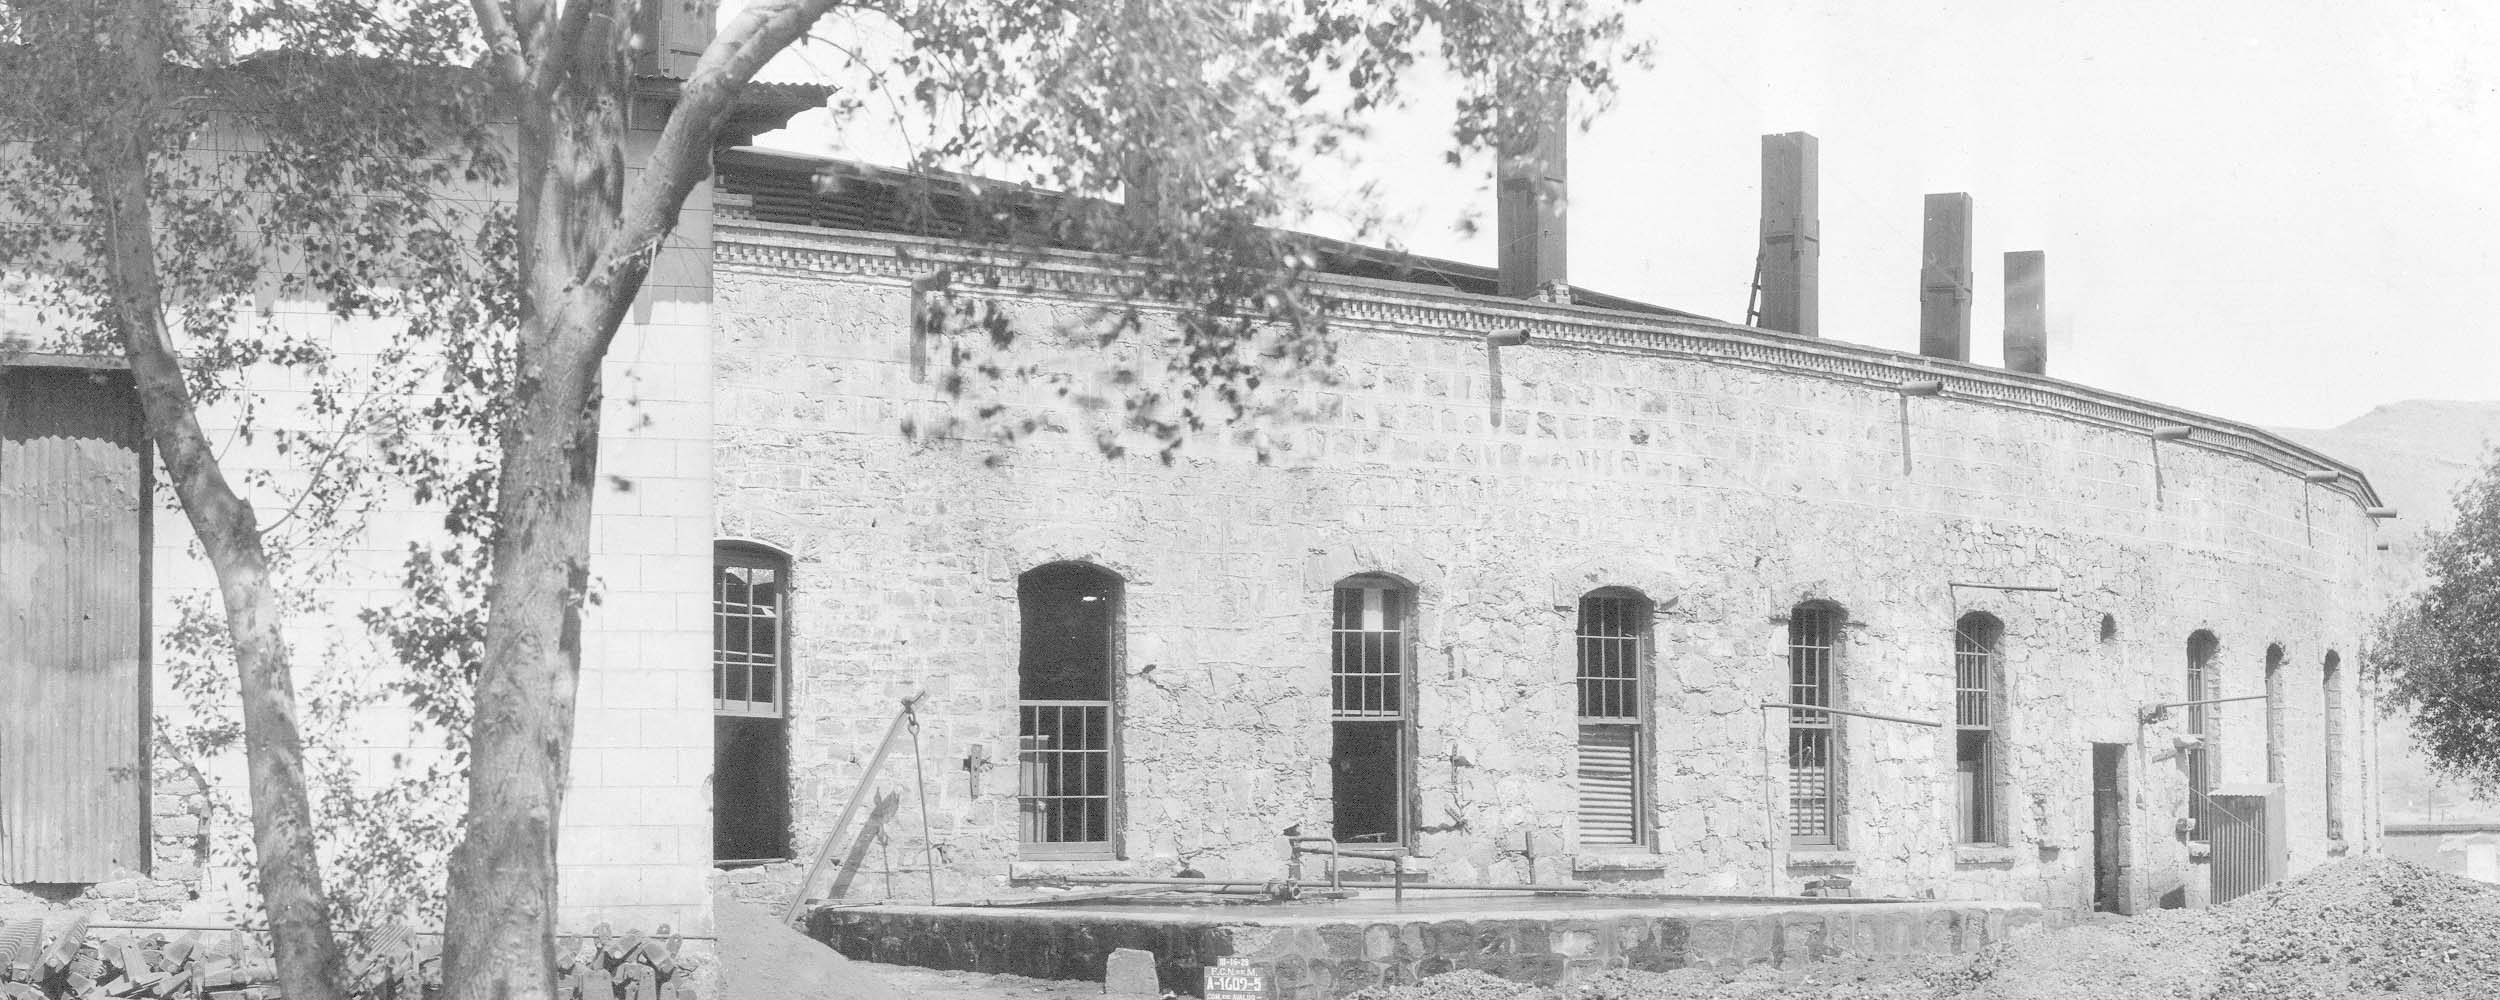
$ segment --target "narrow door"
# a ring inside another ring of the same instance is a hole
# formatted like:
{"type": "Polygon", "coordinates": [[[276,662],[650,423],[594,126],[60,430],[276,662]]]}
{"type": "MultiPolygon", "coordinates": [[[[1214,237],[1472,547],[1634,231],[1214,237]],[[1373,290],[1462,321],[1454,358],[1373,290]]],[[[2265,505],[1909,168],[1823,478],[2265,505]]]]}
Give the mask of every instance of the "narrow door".
{"type": "Polygon", "coordinates": [[[2124,815],[2123,777],[2126,744],[2094,743],[2093,747],[2092,814],[2093,819],[2094,909],[2103,912],[2124,912],[2125,889],[2122,874],[2123,823],[2124,815]]]}

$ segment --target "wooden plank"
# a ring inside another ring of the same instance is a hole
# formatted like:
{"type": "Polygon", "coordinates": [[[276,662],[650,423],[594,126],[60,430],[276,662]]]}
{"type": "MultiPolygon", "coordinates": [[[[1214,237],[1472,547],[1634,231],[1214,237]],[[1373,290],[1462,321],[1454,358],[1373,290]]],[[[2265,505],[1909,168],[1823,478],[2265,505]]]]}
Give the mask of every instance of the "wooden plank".
{"type": "Polygon", "coordinates": [[[0,881],[90,883],[145,870],[144,815],[148,778],[144,752],[145,574],[149,491],[134,397],[122,376],[57,368],[13,368],[0,375],[0,637],[0,777],[0,881]]]}

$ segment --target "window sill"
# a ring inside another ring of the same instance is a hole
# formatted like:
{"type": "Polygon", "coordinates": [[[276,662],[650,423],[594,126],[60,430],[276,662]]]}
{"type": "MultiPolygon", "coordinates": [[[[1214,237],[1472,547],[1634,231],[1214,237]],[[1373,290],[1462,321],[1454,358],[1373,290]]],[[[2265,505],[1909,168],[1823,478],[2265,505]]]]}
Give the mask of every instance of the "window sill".
{"type": "Polygon", "coordinates": [[[760,867],[796,862],[796,858],[788,857],[774,858],[726,859],[716,859],[713,863],[714,869],[725,870],[760,867]]]}
{"type": "Polygon", "coordinates": [[[1020,850],[1015,860],[1022,863],[1067,863],[1112,862],[1122,860],[1114,850],[1107,848],[1075,850],[1020,850]]]}
{"type": "Polygon", "coordinates": [[[2013,864],[2017,859],[2017,851],[2013,846],[1994,844],[1961,844],[1954,847],[1954,862],[1958,865],[1980,865],[2013,864]]]}
{"type": "Polygon", "coordinates": [[[1793,849],[1787,862],[1789,868],[1853,868],[1858,864],[1854,853],[1838,849],[1820,848],[1793,849]]]}
{"type": "Polygon", "coordinates": [[[1573,872],[1599,873],[1633,871],[1648,872],[1664,870],[1667,866],[1663,857],[1655,852],[1624,845],[1611,845],[1611,849],[1599,851],[1584,851],[1573,858],[1573,872]]]}

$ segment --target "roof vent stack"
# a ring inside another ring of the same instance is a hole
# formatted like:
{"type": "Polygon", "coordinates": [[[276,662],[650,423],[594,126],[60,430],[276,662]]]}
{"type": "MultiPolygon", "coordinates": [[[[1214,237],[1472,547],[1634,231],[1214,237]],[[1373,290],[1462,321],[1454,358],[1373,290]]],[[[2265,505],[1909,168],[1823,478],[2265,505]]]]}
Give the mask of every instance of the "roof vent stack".
{"type": "Polygon", "coordinates": [[[1523,134],[1507,139],[1499,157],[1497,196],[1498,293],[1519,298],[1541,297],[1568,302],[1566,215],[1568,102],[1566,86],[1540,86],[1531,107],[1512,107],[1505,112],[1532,116],[1523,134]]]}
{"type": "Polygon", "coordinates": [[[1762,136],[1761,152],[1761,207],[1757,281],[1761,298],[1754,326],[1810,337],[1819,335],[1818,287],[1819,283],[1818,143],[1814,136],[1803,131],[1762,136]]]}
{"type": "Polygon", "coordinates": [[[1972,291],[1972,198],[1966,193],[1926,194],[1920,305],[1920,353],[1926,356],[1967,362],[1972,291]]]}
{"type": "Polygon", "coordinates": [[[2045,253],[2041,251],[2018,251],[2004,253],[2004,366],[2010,371],[2038,375],[2046,375],[2047,329],[2045,314],[2045,253]]]}

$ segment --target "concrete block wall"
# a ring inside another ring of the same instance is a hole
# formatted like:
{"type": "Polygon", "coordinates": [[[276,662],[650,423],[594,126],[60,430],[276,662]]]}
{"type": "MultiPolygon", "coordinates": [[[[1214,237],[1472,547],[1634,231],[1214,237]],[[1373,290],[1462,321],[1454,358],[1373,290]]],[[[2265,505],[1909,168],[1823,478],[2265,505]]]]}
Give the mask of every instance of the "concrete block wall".
{"type": "MultiPolygon", "coordinates": [[[[913,378],[907,265],[880,239],[742,223],[724,230],[719,276],[717,497],[722,534],[763,539],[794,553],[793,785],[802,844],[821,834],[903,694],[923,689],[932,854],[953,893],[989,891],[1012,868],[1274,876],[1285,826],[1324,831],[1329,815],[1326,630],[1329,587],[1353,572],[1391,572],[1417,588],[1417,845],[1435,877],[1463,880],[1639,875],[1678,892],[1786,892],[1838,872],[1873,894],[2032,899],[2060,912],[2090,906],[2090,743],[2127,744],[2133,905],[2196,893],[2204,877],[2173,825],[2187,811],[2171,721],[2140,728],[2135,707],[2181,697],[2188,634],[2215,630],[2224,694],[2259,692],[2263,648],[2277,641],[2310,680],[2288,685],[2293,870],[2322,861],[2323,727],[2315,664],[2331,648],[2354,673],[2371,593],[2371,531],[2353,491],[2306,484],[2291,466],[2312,460],[2205,417],[2197,442],[2153,444],[2145,429],[2192,416],[2035,377],[1739,330],[1346,282],[1334,385],[1271,384],[1261,401],[1296,416],[1263,426],[1275,460],[1263,465],[1234,435],[1204,434],[1171,465],[1099,457],[1080,409],[1058,405],[1049,385],[1005,386],[1006,398],[1046,409],[1045,429],[1012,448],[907,441],[898,427],[946,412],[936,384],[913,378]],[[1126,580],[1120,701],[1124,806],[1119,859],[1043,866],[1018,856],[1015,820],[1017,574],[1053,560],[1089,560],[1126,580]],[[1780,788],[1766,784],[1763,702],[1786,698],[1785,613],[1808,598],[1842,605],[1848,705],[1942,719],[1952,706],[1952,624],[1975,609],[2003,619],[2010,700],[2002,846],[1957,851],[1949,840],[1951,738],[1912,727],[1847,721],[1842,850],[1787,851],[1780,788]],[[1581,851],[1573,825],[1571,628],[1578,595],[1611,584],[1656,600],[1652,847],[1581,851]],[[1477,330],[1517,322],[1537,328],[1537,345],[1504,350],[1498,399],[1477,330]],[[1902,471],[1903,406],[1894,381],[1951,376],[1946,396],[1907,400],[1910,471],[1902,471]],[[975,743],[1009,768],[973,776],[958,764],[975,743]],[[2054,594],[1951,587],[1955,581],[2056,587],[2054,594]]],[[[2263,777],[2261,705],[2227,705],[2213,714],[2221,781],[2263,777]]],[[[1075,267],[1009,308],[1035,329],[1082,316],[1096,276],[1075,267]]],[[[1074,338],[1029,334],[1015,359],[1082,374],[1098,367],[1074,338]]],[[[2375,787],[2356,764],[2371,718],[2348,696],[2346,815],[2358,815],[2375,787]]],[[[895,770],[894,866],[918,870],[909,771],[895,770]]]]}
{"type": "MultiPolygon", "coordinates": [[[[576,756],[559,861],[565,866],[560,927],[582,931],[603,920],[619,928],[709,931],[711,714],[709,589],[711,548],[710,188],[692,194],[684,222],[665,244],[605,367],[601,484],[593,530],[593,573],[601,600],[587,617],[576,756]]],[[[208,826],[204,796],[213,791],[240,808],[246,801],[246,771],[238,752],[194,772],[158,755],[150,871],[88,887],[0,886],[0,916],[14,906],[81,905],[103,898],[114,919],[223,919],[247,900],[241,872],[219,863],[211,841],[249,837],[239,815],[229,829],[208,826]]],[[[333,562],[322,594],[327,611],[291,620],[300,694],[332,668],[364,672],[389,661],[354,615],[399,600],[400,570],[409,542],[439,533],[441,512],[403,497],[384,497],[343,545],[296,553],[303,562],[333,562]]],[[[303,456],[277,453],[268,430],[310,427],[310,381],[296,372],[264,368],[248,373],[258,438],[241,435],[237,413],[206,407],[202,424],[265,526],[285,518],[293,491],[309,479],[303,456]]],[[[149,590],[155,643],[150,708],[178,724],[193,717],[188,695],[171,682],[167,636],[186,597],[215,601],[215,579],[160,472],[149,590]]],[[[338,320],[318,303],[278,300],[260,304],[278,331],[329,346],[345,370],[370,363],[389,331],[374,322],[338,320]]],[[[405,712],[389,704],[350,724],[351,749],[376,776],[394,756],[421,758],[440,749],[409,734],[405,712]]],[[[48,345],[28,310],[0,305],[0,339],[48,345]]],[[[253,151],[248,133],[217,136],[221,150],[253,151]]],[[[639,159],[656,133],[636,131],[631,154],[639,159]]],[[[258,324],[262,317],[238,313],[236,324],[258,324]]]]}
{"type": "MultiPolygon", "coordinates": [[[[600,486],[591,546],[600,602],[587,615],[574,756],[560,848],[562,926],[654,929],[664,923],[685,934],[710,926],[712,717],[711,618],[712,535],[711,188],[704,184],[689,197],[679,227],[664,243],[603,369],[600,486]]],[[[632,136],[631,156],[642,157],[655,134],[641,131],[632,136]]]]}

